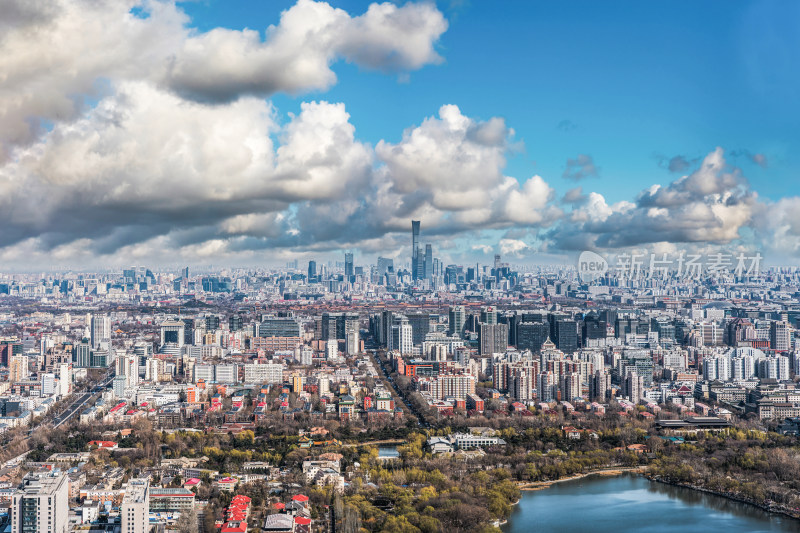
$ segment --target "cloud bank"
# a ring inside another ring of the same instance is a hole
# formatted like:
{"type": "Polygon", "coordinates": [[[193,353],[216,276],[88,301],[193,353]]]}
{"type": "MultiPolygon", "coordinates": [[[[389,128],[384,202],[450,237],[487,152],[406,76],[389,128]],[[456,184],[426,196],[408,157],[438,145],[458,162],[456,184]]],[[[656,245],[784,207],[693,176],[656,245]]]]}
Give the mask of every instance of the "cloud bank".
{"type": "MultiPolygon", "coordinates": [[[[263,31],[216,29],[203,33],[193,28],[186,14],[172,2],[123,0],[6,1],[0,27],[0,260],[7,265],[64,264],[125,264],[129,262],[232,264],[355,249],[364,254],[407,255],[409,219],[418,219],[442,253],[456,258],[471,253],[502,253],[523,261],[538,254],[686,244],[692,246],[766,246],[785,254],[800,255],[800,198],[790,197],[774,202],[762,200],[720,147],[696,161],[679,155],[659,163],[682,176],[663,186],[653,184],[627,200],[609,203],[603,194],[576,186],[560,198],[544,176],[506,176],[506,160],[521,144],[503,117],[476,118],[465,115],[457,105],[446,103],[426,117],[415,117],[396,142],[362,143],[344,104],[317,99],[302,103],[300,113],[286,117],[267,98],[278,92],[297,94],[324,90],[336,83],[335,62],[345,61],[383,73],[404,73],[444,61],[435,48],[449,23],[430,3],[372,4],[362,14],[351,14],[322,2],[300,0],[263,31]]],[[[579,181],[600,173],[590,155],[582,154],[568,161],[562,178],[579,181]]],[[[766,166],[764,155],[735,150],[728,155],[766,166]]]]}

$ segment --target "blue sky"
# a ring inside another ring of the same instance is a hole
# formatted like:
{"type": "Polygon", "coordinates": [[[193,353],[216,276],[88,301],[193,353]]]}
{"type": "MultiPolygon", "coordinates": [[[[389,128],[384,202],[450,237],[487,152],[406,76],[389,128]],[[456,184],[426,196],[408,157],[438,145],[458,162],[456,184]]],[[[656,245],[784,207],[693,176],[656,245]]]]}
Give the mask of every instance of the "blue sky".
{"type": "Polygon", "coordinates": [[[734,2],[459,1],[391,3],[297,0],[108,1],[58,0],[44,4],[6,0],[0,48],[0,172],[0,260],[9,265],[247,264],[282,264],[291,259],[336,259],[348,249],[367,262],[379,254],[408,259],[410,219],[422,219],[423,237],[446,262],[486,261],[499,252],[514,263],[571,262],[582,249],[604,253],[669,251],[758,250],[782,264],[796,264],[800,255],[800,197],[797,190],[800,146],[800,3],[792,1],[734,2]]]}
{"type": "MultiPolygon", "coordinates": [[[[717,146],[766,154],[770,165],[765,169],[744,160],[738,161],[760,194],[777,200],[798,180],[800,93],[800,5],[796,2],[595,2],[504,2],[501,9],[496,2],[438,2],[450,24],[437,46],[445,61],[411,73],[408,82],[341,62],[334,67],[340,82],[329,91],[296,96],[276,95],[273,99],[280,111],[297,111],[301,102],[315,97],[345,103],[362,139],[375,143],[381,139],[398,141],[402,130],[433,114],[445,103],[457,104],[465,114],[479,118],[504,117],[526,148],[509,159],[507,173],[520,179],[539,173],[562,193],[575,184],[561,179],[566,160],[580,153],[590,154],[601,170],[594,186],[611,201],[626,200],[653,183],[667,183],[675,177],[658,166],[657,156],[700,158],[717,146]]],[[[262,31],[277,20],[277,13],[294,5],[294,1],[255,2],[244,0],[224,0],[183,4],[196,26],[204,31],[219,26],[262,31]]],[[[330,2],[352,13],[363,12],[366,2],[330,2]]]]}

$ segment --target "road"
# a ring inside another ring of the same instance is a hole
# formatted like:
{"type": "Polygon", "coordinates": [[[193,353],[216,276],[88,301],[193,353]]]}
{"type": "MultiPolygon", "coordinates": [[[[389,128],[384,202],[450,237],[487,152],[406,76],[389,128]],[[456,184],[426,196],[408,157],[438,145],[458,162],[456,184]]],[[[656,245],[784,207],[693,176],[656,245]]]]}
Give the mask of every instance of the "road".
{"type": "Polygon", "coordinates": [[[391,386],[391,388],[394,392],[394,396],[400,400],[405,406],[417,419],[420,426],[427,427],[429,426],[422,416],[405,397],[403,392],[402,394],[395,385],[394,381],[390,376],[388,369],[384,365],[383,361],[378,355],[376,350],[370,350],[371,353],[381,370],[385,378],[387,384],[391,386]]]}
{"type": "Polygon", "coordinates": [[[71,418],[92,398],[99,394],[113,379],[113,374],[108,374],[103,381],[100,382],[77,398],[64,412],[54,418],[53,423],[53,427],[56,428],[71,418]]]}
{"type": "MultiPolygon", "coordinates": [[[[52,424],[52,428],[57,428],[65,422],[69,420],[91,399],[99,395],[102,391],[112,380],[114,376],[110,370],[104,377],[102,381],[90,386],[88,390],[73,400],[69,407],[51,420],[49,418],[49,413],[39,425],[30,428],[27,434],[22,440],[25,442],[29,441],[35,430],[52,424]]],[[[20,463],[30,452],[29,450],[5,462],[2,467],[13,466],[20,463]]]]}

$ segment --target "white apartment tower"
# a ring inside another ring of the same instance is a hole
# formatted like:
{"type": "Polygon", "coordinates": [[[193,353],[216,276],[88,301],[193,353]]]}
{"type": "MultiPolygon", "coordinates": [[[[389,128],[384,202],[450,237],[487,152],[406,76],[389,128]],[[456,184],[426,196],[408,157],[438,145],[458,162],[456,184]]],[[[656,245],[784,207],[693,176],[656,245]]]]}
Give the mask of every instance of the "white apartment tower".
{"type": "Polygon", "coordinates": [[[121,533],[147,533],[149,529],[149,482],[147,479],[132,479],[128,482],[120,510],[121,520],[121,533]]]}
{"type": "Polygon", "coordinates": [[[12,498],[11,515],[11,533],[67,533],[69,529],[69,503],[68,482],[66,474],[60,473],[48,473],[46,474],[28,474],[23,480],[23,484],[14,494],[12,498]]]}

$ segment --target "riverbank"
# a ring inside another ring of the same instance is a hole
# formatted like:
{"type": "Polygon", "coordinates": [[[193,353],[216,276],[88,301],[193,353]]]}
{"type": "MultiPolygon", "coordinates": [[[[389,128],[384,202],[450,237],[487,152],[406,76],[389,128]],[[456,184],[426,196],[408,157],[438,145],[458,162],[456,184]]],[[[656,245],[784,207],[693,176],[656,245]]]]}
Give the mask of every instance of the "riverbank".
{"type": "Polygon", "coordinates": [[[655,482],[697,491],[728,499],[735,502],[749,505],[757,508],[769,513],[778,514],[795,520],[800,521],[800,510],[794,510],[775,504],[761,504],[735,494],[722,492],[713,490],[700,486],[684,483],[672,481],[658,476],[643,474],[647,479],[655,482]]]}
{"type": "Polygon", "coordinates": [[[591,476],[605,476],[609,477],[621,475],[625,473],[645,474],[647,466],[638,466],[636,467],[618,467],[599,469],[554,480],[531,482],[518,482],[517,485],[521,491],[533,491],[545,489],[554,484],[564,482],[577,480],[591,476]]]}

